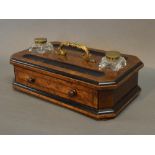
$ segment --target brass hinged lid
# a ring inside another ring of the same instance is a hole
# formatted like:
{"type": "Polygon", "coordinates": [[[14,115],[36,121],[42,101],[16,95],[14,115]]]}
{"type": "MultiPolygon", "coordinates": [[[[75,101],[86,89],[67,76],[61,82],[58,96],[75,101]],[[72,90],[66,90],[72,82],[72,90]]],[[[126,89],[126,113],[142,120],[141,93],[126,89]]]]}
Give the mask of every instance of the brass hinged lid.
{"type": "Polygon", "coordinates": [[[47,38],[35,38],[34,40],[35,44],[45,44],[47,42],[47,38]]]}
{"type": "MultiPolygon", "coordinates": [[[[52,76],[52,74],[58,74],[65,77],[66,80],[68,78],[69,81],[73,80],[77,80],[85,83],[86,84],[90,84],[98,86],[114,85],[118,83],[130,74],[132,74],[136,71],[143,67],[143,63],[136,57],[131,55],[122,55],[126,58],[127,62],[127,65],[122,69],[117,72],[115,72],[104,70],[100,71],[99,68],[99,64],[101,60],[105,55],[110,59],[116,59],[121,55],[117,52],[113,52],[109,53],[105,52],[107,51],[95,49],[84,46],[80,46],[77,44],[72,44],[72,45],[67,43],[61,42],[53,41],[55,42],[51,42],[53,45],[54,49],[55,50],[50,52],[52,53],[38,54],[34,54],[30,52],[27,50],[22,51],[15,54],[11,57],[11,63],[23,65],[32,68],[36,68],[40,70],[43,70],[52,76]],[[61,55],[59,52],[63,52],[68,54],[61,55]],[[55,52],[57,51],[58,53],[55,52]]],[[[46,39],[37,39],[37,41],[42,43],[46,41],[46,39]]]]}
{"type": "Polygon", "coordinates": [[[114,60],[118,59],[118,57],[119,59],[121,55],[120,52],[116,51],[109,51],[107,52],[106,53],[106,58],[113,61],[114,60]]]}

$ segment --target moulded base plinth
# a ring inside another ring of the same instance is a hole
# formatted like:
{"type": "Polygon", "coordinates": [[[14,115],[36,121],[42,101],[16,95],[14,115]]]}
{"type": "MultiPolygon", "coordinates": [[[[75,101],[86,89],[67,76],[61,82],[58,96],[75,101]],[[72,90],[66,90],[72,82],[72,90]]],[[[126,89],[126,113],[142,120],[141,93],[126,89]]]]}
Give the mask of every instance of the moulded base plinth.
{"type": "Polygon", "coordinates": [[[96,119],[108,119],[116,117],[129,103],[137,97],[140,91],[141,90],[139,86],[137,86],[133,89],[120,100],[113,108],[109,109],[99,109],[99,110],[94,108],[79,104],[61,97],[51,94],[26,86],[19,83],[14,82],[13,85],[13,87],[17,90],[33,95],[43,99],[51,102],[58,105],[69,108],[70,109],[76,111],[93,118],[96,119]]]}

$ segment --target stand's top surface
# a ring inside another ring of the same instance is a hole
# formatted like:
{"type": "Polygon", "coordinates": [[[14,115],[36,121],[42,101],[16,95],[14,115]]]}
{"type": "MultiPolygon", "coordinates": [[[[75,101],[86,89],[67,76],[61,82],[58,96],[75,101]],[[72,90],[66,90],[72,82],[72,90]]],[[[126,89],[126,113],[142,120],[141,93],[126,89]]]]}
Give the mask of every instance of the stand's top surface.
{"type": "MultiPolygon", "coordinates": [[[[43,54],[33,54],[27,50],[22,51],[14,54],[11,58],[11,63],[16,64],[21,64],[41,69],[50,72],[57,74],[60,74],[66,77],[70,78],[91,84],[99,86],[110,85],[116,84],[118,83],[126,77],[143,67],[143,63],[136,56],[128,55],[123,54],[123,55],[127,61],[127,65],[123,68],[116,72],[109,70],[105,69],[101,71],[99,70],[98,66],[100,62],[102,57],[106,55],[104,50],[100,50],[89,48],[88,47],[89,52],[95,60],[95,62],[93,62],[85,61],[81,56],[83,51],[80,50],[72,47],[64,47],[63,49],[68,52],[66,56],[59,55],[54,52],[43,54]]],[[[59,46],[61,42],[52,42],[53,45],[56,50],[58,46],[59,46]]]]}

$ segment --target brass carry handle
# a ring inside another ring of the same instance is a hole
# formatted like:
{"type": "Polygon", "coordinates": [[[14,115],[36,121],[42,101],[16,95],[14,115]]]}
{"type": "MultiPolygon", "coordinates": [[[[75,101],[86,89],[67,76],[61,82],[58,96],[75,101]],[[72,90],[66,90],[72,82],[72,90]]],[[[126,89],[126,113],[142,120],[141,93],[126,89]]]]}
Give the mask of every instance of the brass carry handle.
{"type": "Polygon", "coordinates": [[[77,48],[83,50],[85,52],[82,56],[84,60],[91,62],[95,62],[95,61],[94,57],[93,59],[90,53],[89,52],[88,48],[84,45],[78,44],[79,43],[65,42],[61,42],[56,52],[58,55],[66,56],[67,54],[67,52],[61,49],[65,46],[68,47],[69,47],[69,46],[77,48]]]}

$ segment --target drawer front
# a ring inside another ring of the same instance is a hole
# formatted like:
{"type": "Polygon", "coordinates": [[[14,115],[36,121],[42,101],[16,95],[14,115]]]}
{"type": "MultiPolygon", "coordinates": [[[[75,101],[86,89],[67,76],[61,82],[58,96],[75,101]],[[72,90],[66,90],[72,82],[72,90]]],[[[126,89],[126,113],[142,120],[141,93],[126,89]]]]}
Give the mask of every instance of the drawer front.
{"type": "Polygon", "coordinates": [[[78,83],[65,81],[61,79],[42,74],[41,73],[26,69],[19,67],[15,67],[16,82],[23,84],[29,87],[38,89],[43,91],[49,93],[74,101],[78,102],[82,104],[87,105],[92,107],[97,108],[97,94],[95,90],[91,89],[81,85],[78,83]]]}

